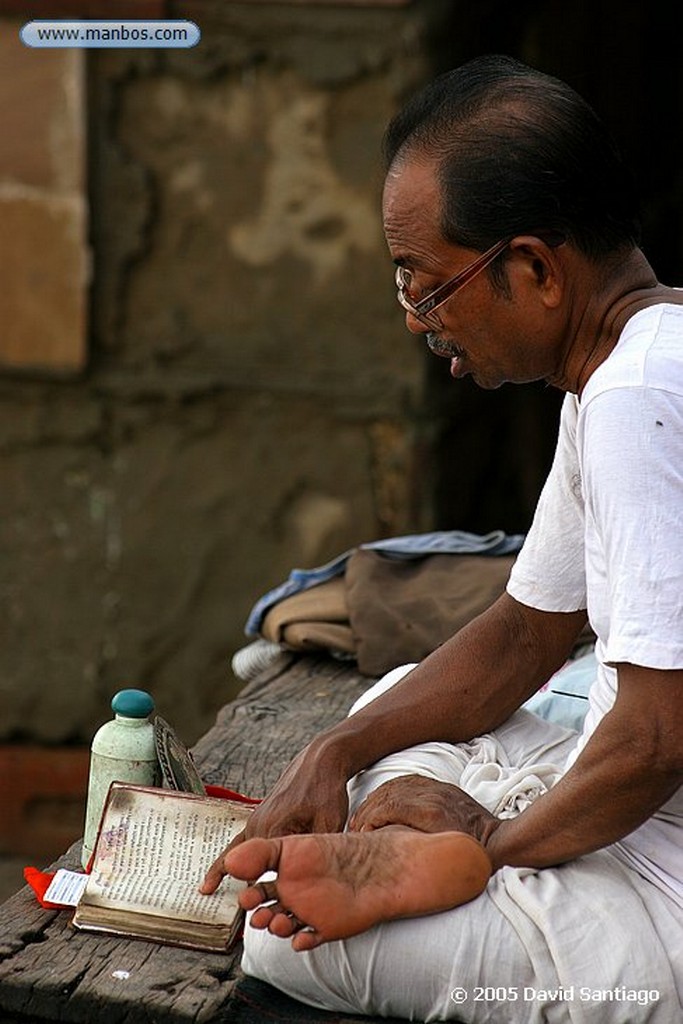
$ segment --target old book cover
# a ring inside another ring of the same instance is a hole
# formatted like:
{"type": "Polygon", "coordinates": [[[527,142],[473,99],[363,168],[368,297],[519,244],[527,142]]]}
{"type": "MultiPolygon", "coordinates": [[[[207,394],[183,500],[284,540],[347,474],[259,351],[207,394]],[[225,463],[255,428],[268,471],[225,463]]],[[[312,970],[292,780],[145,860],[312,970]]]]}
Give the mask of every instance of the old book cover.
{"type": "Polygon", "coordinates": [[[73,919],[75,927],[213,951],[226,951],[240,932],[243,916],[236,898],[246,883],[225,876],[217,892],[209,896],[198,893],[198,886],[211,864],[245,825],[254,805],[191,793],[117,783],[110,788],[93,857],[91,872],[73,919]]]}

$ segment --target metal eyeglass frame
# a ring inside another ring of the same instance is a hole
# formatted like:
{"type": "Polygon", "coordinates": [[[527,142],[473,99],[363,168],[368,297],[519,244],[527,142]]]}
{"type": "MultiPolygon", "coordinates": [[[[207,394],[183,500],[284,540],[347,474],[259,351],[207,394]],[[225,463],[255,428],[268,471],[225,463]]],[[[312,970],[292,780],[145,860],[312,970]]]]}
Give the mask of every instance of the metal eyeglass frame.
{"type": "Polygon", "coordinates": [[[509,244],[512,239],[508,237],[497,242],[461,271],[417,302],[413,303],[407,295],[411,279],[411,272],[402,266],[397,267],[395,278],[398,301],[404,309],[426,326],[433,330],[440,330],[444,327],[439,317],[434,314],[435,309],[445,303],[448,299],[472,280],[492,262],[509,244]]]}

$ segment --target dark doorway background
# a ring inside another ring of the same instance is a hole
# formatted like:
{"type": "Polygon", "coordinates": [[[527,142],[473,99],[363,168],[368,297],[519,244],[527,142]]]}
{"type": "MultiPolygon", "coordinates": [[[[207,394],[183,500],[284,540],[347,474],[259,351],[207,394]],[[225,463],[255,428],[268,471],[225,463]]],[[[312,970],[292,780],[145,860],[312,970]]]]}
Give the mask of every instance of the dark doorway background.
{"type": "MultiPolygon", "coordinates": [[[[636,174],[640,193],[644,249],[660,279],[670,284],[683,283],[683,170],[678,157],[677,137],[683,112],[683,63],[680,57],[681,6],[662,15],[659,4],[605,0],[592,4],[567,4],[562,0],[521,0],[511,5],[492,0],[481,0],[476,4],[448,4],[432,41],[433,69],[436,74],[481,53],[509,53],[572,84],[591,103],[606,122],[636,174]]],[[[507,385],[494,392],[481,391],[470,380],[452,381],[444,362],[426,353],[426,402],[423,421],[423,468],[431,475],[435,528],[485,532],[499,528],[512,532],[526,532],[554,452],[561,393],[545,385],[507,385]]]]}

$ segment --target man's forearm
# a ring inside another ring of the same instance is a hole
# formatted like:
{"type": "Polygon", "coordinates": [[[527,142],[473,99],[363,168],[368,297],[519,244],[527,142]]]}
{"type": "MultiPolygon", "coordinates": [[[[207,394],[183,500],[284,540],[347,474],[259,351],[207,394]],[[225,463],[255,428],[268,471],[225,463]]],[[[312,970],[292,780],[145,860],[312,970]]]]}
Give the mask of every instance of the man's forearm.
{"type": "Polygon", "coordinates": [[[399,683],[355,714],[316,739],[315,744],[323,762],[329,757],[350,776],[392,752],[423,742],[436,741],[461,742],[491,730],[503,722],[563,663],[585,622],[585,612],[561,614],[541,613],[521,605],[505,594],[486,612],[470,623],[428,657],[399,683]]]}

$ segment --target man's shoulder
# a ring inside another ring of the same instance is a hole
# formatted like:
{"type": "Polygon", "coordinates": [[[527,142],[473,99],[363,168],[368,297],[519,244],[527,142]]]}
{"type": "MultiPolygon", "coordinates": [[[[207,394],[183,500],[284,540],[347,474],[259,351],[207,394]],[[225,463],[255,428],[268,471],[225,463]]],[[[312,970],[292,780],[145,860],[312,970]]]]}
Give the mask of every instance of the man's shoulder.
{"type": "Polygon", "coordinates": [[[683,305],[661,303],[639,311],[628,321],[613,351],[591,376],[581,397],[581,408],[585,408],[599,396],[613,390],[623,389],[625,402],[638,401],[636,392],[644,390],[659,390],[683,398],[683,305]]]}

